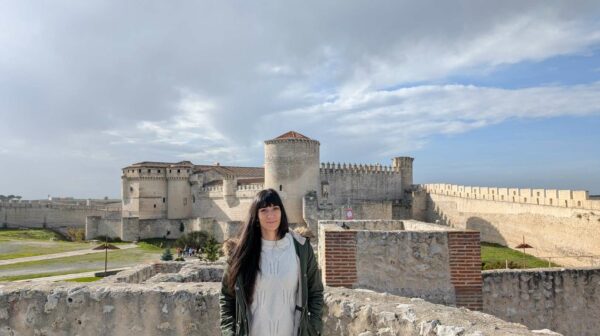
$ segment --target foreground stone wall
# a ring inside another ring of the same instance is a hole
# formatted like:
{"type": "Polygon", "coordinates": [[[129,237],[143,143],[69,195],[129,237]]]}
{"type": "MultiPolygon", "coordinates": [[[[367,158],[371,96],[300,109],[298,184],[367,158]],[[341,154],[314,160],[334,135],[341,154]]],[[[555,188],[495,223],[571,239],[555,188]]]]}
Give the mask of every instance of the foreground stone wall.
{"type": "MultiPolygon", "coordinates": [[[[0,285],[0,336],[32,336],[36,335],[59,336],[160,335],[165,336],[194,335],[219,336],[219,301],[220,283],[175,283],[164,282],[155,284],[95,283],[86,285],[71,283],[45,283],[18,285],[0,285]]],[[[510,335],[556,335],[549,332],[532,332],[522,325],[505,322],[490,315],[428,303],[421,300],[347,289],[325,288],[324,335],[411,335],[466,336],[485,335],[489,336],[510,335]]]]}
{"type": "MultiPolygon", "coordinates": [[[[319,221],[319,261],[322,271],[323,280],[326,285],[353,288],[364,288],[406,296],[423,298],[431,302],[462,306],[477,310],[482,310],[481,283],[481,267],[479,233],[475,231],[402,231],[404,226],[402,221],[319,221]]],[[[410,226],[417,227],[416,223],[412,221],[410,226]]]]}
{"type": "Polygon", "coordinates": [[[567,335],[589,336],[598,335],[600,328],[600,269],[557,269],[483,271],[483,293],[484,311],[506,320],[524,324],[532,328],[549,328],[567,335]]]}
{"type": "Polygon", "coordinates": [[[534,248],[526,252],[541,257],[553,257],[552,261],[564,266],[590,266],[600,264],[600,243],[600,212],[596,211],[569,207],[560,207],[543,205],[494,201],[437,194],[430,194],[428,205],[428,221],[433,222],[437,221],[456,228],[476,230],[480,232],[483,241],[496,243],[512,247],[522,243],[523,239],[534,248]],[[595,257],[564,257],[571,255],[597,256],[595,257]]]}

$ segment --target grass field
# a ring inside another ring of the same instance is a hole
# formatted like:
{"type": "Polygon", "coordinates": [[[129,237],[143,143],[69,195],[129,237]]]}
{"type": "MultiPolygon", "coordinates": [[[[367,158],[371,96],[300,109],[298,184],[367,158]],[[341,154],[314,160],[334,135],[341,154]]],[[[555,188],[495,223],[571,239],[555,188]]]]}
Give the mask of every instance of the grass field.
{"type": "Polygon", "coordinates": [[[481,246],[482,270],[499,269],[506,268],[507,261],[509,268],[514,269],[534,268],[555,267],[559,267],[560,265],[553,263],[549,265],[548,261],[540,259],[535,257],[507,247],[496,244],[482,242],[481,246]]]}
{"type": "Polygon", "coordinates": [[[97,281],[103,278],[101,277],[80,277],[82,278],[78,278],[65,280],[63,281],[72,282],[92,282],[97,281]]]}
{"type": "MultiPolygon", "coordinates": [[[[25,230],[3,229],[0,233],[0,260],[42,255],[94,248],[99,243],[83,242],[73,242],[65,241],[63,237],[53,231],[41,229],[31,229],[25,230]]],[[[11,281],[86,272],[103,270],[105,254],[101,252],[92,254],[18,263],[0,266],[0,281],[11,281]]],[[[159,260],[162,250],[160,241],[154,241],[147,243],[141,241],[138,248],[119,250],[108,250],[108,268],[117,268],[137,265],[141,263],[159,260]]],[[[131,243],[111,243],[117,246],[125,245],[131,243]]],[[[167,241],[161,244],[166,245],[167,241]]]]}
{"type": "Polygon", "coordinates": [[[65,240],[61,235],[49,230],[39,229],[17,230],[19,229],[0,229],[0,260],[4,260],[42,255],[49,254],[67,252],[92,248],[94,246],[89,243],[81,242],[70,242],[65,240]]]}

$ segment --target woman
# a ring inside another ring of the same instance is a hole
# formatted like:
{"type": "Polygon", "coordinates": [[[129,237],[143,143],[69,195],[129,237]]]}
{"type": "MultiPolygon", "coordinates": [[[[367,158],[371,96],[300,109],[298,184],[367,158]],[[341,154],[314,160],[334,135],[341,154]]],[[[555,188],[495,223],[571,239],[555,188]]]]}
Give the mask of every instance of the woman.
{"type": "Polygon", "coordinates": [[[279,336],[289,336],[320,335],[322,328],[323,285],[315,256],[308,239],[289,229],[286,214],[281,199],[275,190],[267,189],[259,192],[255,197],[249,211],[248,219],[241,231],[237,244],[230,247],[228,266],[223,277],[220,299],[222,335],[279,336]]]}

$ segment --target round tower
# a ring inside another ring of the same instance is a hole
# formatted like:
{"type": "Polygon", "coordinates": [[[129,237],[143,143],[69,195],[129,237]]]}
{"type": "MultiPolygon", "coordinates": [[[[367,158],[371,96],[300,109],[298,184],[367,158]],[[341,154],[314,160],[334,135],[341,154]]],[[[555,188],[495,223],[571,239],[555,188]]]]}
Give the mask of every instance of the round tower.
{"type": "Polygon", "coordinates": [[[320,162],[320,157],[319,153],[320,143],[301,134],[292,131],[284,134],[274,139],[265,141],[265,159],[264,163],[265,175],[265,188],[271,188],[278,191],[283,201],[289,223],[304,224],[302,213],[302,200],[308,191],[315,191],[319,194],[320,162]]]}
{"type": "Polygon", "coordinates": [[[411,188],[413,184],[413,164],[414,158],[410,157],[396,157],[392,159],[392,166],[394,171],[400,172],[401,176],[401,187],[403,191],[411,188]]]}

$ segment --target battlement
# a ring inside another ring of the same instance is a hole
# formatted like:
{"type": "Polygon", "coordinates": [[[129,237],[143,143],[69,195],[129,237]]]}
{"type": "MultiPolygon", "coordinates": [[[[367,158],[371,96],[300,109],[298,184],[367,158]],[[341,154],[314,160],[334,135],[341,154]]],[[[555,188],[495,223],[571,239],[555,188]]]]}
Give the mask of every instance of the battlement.
{"type": "Polygon", "coordinates": [[[395,170],[394,167],[388,166],[383,166],[379,164],[364,164],[338,163],[328,163],[321,163],[320,168],[320,172],[323,174],[350,173],[353,174],[400,174],[400,170],[395,170]]]}
{"type": "Polygon", "coordinates": [[[492,201],[528,204],[570,208],[591,209],[597,210],[600,209],[600,200],[590,199],[587,191],[583,190],[532,189],[526,188],[508,188],[467,186],[447,184],[424,184],[420,186],[429,193],[465,198],[492,201]]]}
{"type": "MultiPolygon", "coordinates": [[[[52,201],[42,200],[11,200],[9,201],[0,201],[0,208],[13,208],[17,209],[30,208],[37,208],[41,209],[43,208],[69,210],[96,210],[103,211],[115,206],[114,204],[100,204],[88,201],[78,201],[66,203],[61,203],[52,201]]],[[[120,207],[120,201],[119,204],[120,207]]]]}

